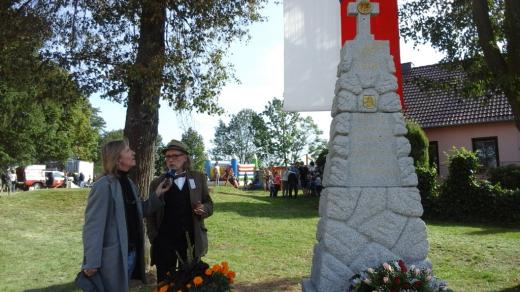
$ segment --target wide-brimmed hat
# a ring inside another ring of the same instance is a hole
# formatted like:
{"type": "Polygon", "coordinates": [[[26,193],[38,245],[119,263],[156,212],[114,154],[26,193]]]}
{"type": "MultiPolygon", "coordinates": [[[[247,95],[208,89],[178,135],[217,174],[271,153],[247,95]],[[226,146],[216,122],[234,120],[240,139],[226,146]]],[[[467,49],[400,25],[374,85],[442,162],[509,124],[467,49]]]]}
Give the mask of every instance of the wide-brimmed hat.
{"type": "Polygon", "coordinates": [[[187,154],[189,154],[188,148],[187,145],[180,141],[174,139],[170,141],[162,151],[163,154],[169,150],[178,150],[183,152],[187,154]]]}

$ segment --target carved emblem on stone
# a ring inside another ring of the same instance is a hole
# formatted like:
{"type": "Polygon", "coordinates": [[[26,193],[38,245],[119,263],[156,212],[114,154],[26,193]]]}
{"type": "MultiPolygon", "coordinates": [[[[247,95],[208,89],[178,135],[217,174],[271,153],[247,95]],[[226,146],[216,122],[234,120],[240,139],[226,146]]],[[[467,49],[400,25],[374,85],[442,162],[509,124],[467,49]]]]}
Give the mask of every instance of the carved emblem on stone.
{"type": "Polygon", "coordinates": [[[366,95],[364,96],[363,97],[363,106],[368,109],[374,109],[376,107],[375,102],[375,97],[371,95],[366,95]]]}
{"type": "Polygon", "coordinates": [[[358,12],[365,15],[370,14],[372,11],[372,7],[371,3],[367,0],[368,1],[362,1],[358,3],[357,8],[358,12]]]}

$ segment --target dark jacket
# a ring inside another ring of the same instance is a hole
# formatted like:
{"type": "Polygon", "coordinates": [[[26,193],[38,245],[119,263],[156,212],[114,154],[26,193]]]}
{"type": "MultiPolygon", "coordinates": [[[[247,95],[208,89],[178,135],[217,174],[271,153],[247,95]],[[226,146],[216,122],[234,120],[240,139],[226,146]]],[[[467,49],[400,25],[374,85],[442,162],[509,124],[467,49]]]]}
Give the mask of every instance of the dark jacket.
{"type": "MultiPolygon", "coordinates": [[[[192,215],[193,220],[194,249],[194,256],[199,258],[203,256],[207,253],[208,245],[207,230],[204,224],[204,219],[212,215],[213,211],[213,203],[210,196],[205,175],[199,172],[191,171],[187,171],[186,176],[186,183],[188,187],[190,195],[190,200],[192,205],[199,201],[204,205],[205,214],[201,216],[194,213],[192,215]]],[[[147,235],[152,244],[159,232],[160,226],[164,216],[164,205],[146,218],[147,235]]],[[[150,195],[154,195],[156,189],[160,182],[164,180],[166,174],[164,174],[153,180],[150,186],[150,195]]],[[[151,265],[155,264],[152,254],[152,260],[151,265]]]]}

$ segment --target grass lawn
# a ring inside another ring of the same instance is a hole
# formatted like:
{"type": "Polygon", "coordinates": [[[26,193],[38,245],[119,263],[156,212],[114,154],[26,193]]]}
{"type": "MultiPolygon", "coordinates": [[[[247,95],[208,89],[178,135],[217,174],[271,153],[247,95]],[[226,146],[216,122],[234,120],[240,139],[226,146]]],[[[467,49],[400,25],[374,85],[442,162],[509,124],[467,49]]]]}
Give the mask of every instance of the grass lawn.
{"type": "MultiPolygon", "coordinates": [[[[209,232],[210,248],[205,261],[211,264],[226,260],[237,273],[236,284],[240,291],[300,291],[299,281],[309,275],[317,221],[318,199],[301,197],[297,200],[269,199],[268,194],[261,191],[245,192],[226,187],[219,187],[212,194],[215,204],[215,214],[206,221],[209,232]]],[[[73,279],[79,269],[82,258],[81,231],[87,190],[58,189],[26,192],[0,198],[0,291],[74,291],[73,279]]],[[[448,280],[450,287],[456,291],[520,291],[520,229],[513,229],[428,222],[428,233],[430,245],[430,255],[436,276],[448,280]]]]}

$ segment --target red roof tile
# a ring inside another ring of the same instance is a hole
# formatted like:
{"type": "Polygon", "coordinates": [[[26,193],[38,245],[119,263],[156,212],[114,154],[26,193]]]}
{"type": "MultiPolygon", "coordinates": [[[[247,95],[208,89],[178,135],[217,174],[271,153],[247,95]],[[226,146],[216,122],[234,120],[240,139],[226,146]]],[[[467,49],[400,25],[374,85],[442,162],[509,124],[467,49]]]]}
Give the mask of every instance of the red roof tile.
{"type": "Polygon", "coordinates": [[[464,78],[463,72],[448,71],[439,65],[429,65],[427,66],[415,67],[408,70],[403,70],[403,89],[406,108],[405,116],[414,120],[424,128],[430,128],[469,124],[493,122],[506,121],[514,121],[511,109],[506,97],[502,94],[494,95],[489,98],[483,97],[472,99],[466,99],[459,93],[442,89],[421,89],[418,80],[430,79],[436,82],[447,82],[452,78],[464,78]]]}

